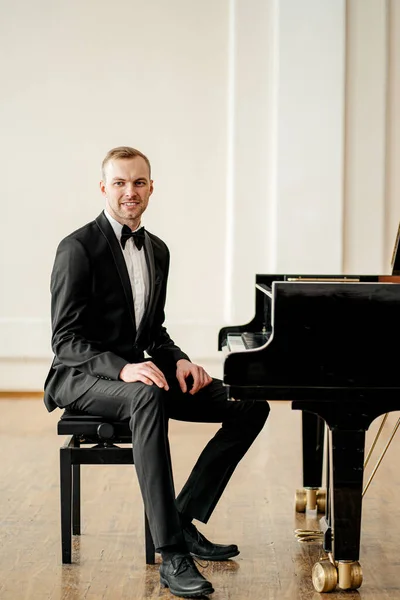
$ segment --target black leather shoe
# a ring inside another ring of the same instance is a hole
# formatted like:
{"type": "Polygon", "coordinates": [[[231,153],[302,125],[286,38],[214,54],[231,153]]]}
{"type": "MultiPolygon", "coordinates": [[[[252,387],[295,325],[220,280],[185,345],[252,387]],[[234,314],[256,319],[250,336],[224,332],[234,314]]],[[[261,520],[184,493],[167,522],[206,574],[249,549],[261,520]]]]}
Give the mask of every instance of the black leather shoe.
{"type": "Polygon", "coordinates": [[[193,523],[191,523],[183,529],[184,537],[188,549],[191,555],[204,560],[213,561],[223,561],[238,555],[239,551],[237,545],[233,544],[227,545],[215,544],[208,540],[204,535],[199,532],[193,523]]]}
{"type": "Polygon", "coordinates": [[[193,559],[190,555],[181,553],[176,553],[168,560],[164,559],[160,566],[160,582],[164,587],[168,587],[171,593],[177,596],[185,598],[193,598],[202,596],[206,596],[214,592],[212,584],[204,578],[195,565],[193,559]]]}

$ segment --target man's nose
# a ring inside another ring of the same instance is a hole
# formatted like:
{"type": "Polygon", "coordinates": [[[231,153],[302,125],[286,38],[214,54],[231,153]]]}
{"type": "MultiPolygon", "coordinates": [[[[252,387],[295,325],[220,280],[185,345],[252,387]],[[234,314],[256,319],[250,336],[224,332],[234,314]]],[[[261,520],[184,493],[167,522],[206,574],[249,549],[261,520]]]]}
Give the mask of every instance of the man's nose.
{"type": "Polygon", "coordinates": [[[129,197],[135,196],[136,192],[135,187],[133,183],[127,182],[125,190],[125,194],[128,198],[129,197]]]}

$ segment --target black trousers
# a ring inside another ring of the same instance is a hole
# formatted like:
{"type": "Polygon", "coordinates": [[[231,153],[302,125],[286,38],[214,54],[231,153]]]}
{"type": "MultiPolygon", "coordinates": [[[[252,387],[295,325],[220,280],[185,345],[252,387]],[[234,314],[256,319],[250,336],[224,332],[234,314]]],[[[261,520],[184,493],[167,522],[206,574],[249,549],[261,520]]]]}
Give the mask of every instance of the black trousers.
{"type": "Polygon", "coordinates": [[[182,519],[196,519],[206,524],[235,468],[261,430],[269,413],[268,402],[252,401],[234,402],[228,400],[222,382],[217,379],[194,395],[182,393],[175,378],[169,379],[170,391],[162,390],[155,385],[150,386],[139,382],[132,383],[100,380],[81,397],[72,404],[71,408],[81,410],[93,415],[99,415],[115,420],[129,420],[132,432],[133,456],[140,488],[154,543],[156,548],[183,543],[182,519]],[[168,435],[168,419],[192,422],[221,423],[221,427],[202,451],[187,481],[177,497],[175,493],[168,435]]]}

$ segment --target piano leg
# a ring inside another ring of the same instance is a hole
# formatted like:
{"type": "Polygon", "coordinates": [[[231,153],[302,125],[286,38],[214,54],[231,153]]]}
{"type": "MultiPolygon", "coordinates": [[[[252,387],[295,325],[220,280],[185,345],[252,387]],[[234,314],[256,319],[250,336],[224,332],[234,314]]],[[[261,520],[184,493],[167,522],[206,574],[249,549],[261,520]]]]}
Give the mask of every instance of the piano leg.
{"type": "Polygon", "coordinates": [[[328,498],[326,516],[319,521],[324,535],[324,549],[329,555],[314,565],[312,575],[314,587],[319,592],[332,591],[337,585],[343,589],[356,589],[362,585],[362,571],[359,563],[362,505],[362,499],[365,441],[365,432],[376,417],[396,409],[395,404],[385,403],[351,402],[341,401],[340,397],[337,402],[296,401],[292,402],[292,408],[314,413],[325,421],[329,429],[327,444],[328,458],[327,470],[328,480],[328,498]]]}
{"type": "Polygon", "coordinates": [[[295,504],[296,506],[296,512],[303,512],[316,509],[320,512],[325,512],[326,494],[325,490],[320,489],[322,484],[323,459],[324,455],[324,437],[325,423],[318,415],[302,411],[302,440],[303,462],[303,483],[304,489],[296,490],[295,504]]]}
{"type": "Polygon", "coordinates": [[[330,497],[330,512],[335,531],[332,541],[332,550],[335,557],[344,560],[358,560],[361,530],[361,517],[365,431],[350,430],[346,431],[336,429],[329,431],[330,497]]]}
{"type": "Polygon", "coordinates": [[[342,589],[356,589],[362,585],[362,570],[358,561],[360,548],[364,450],[365,442],[365,431],[351,430],[330,429],[328,443],[328,467],[329,473],[328,492],[329,496],[327,515],[320,520],[321,529],[324,533],[324,550],[329,554],[330,562],[322,561],[315,564],[313,568],[313,583],[316,590],[320,592],[331,591],[337,585],[342,589]]]}

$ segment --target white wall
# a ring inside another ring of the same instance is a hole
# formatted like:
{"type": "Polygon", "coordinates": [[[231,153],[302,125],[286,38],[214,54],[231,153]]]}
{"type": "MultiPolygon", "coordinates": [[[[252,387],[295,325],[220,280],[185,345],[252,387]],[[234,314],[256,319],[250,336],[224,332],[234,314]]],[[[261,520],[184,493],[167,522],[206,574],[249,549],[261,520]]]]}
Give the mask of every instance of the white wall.
{"type": "Polygon", "coordinates": [[[124,144],[136,146],[150,156],[156,188],[144,221],[147,228],[165,239],[171,250],[172,263],[167,310],[169,333],[196,360],[215,358],[218,329],[225,324],[246,322],[253,316],[255,272],[390,272],[390,255],[400,216],[398,161],[400,157],[399,71],[400,59],[400,9],[396,0],[208,0],[114,0],[72,0],[65,2],[17,0],[0,7],[0,72],[2,92],[0,99],[0,162],[2,169],[0,239],[0,389],[40,390],[51,359],[49,316],[49,279],[56,246],[63,236],[98,215],[103,205],[98,189],[101,159],[111,147],[124,144]]]}

